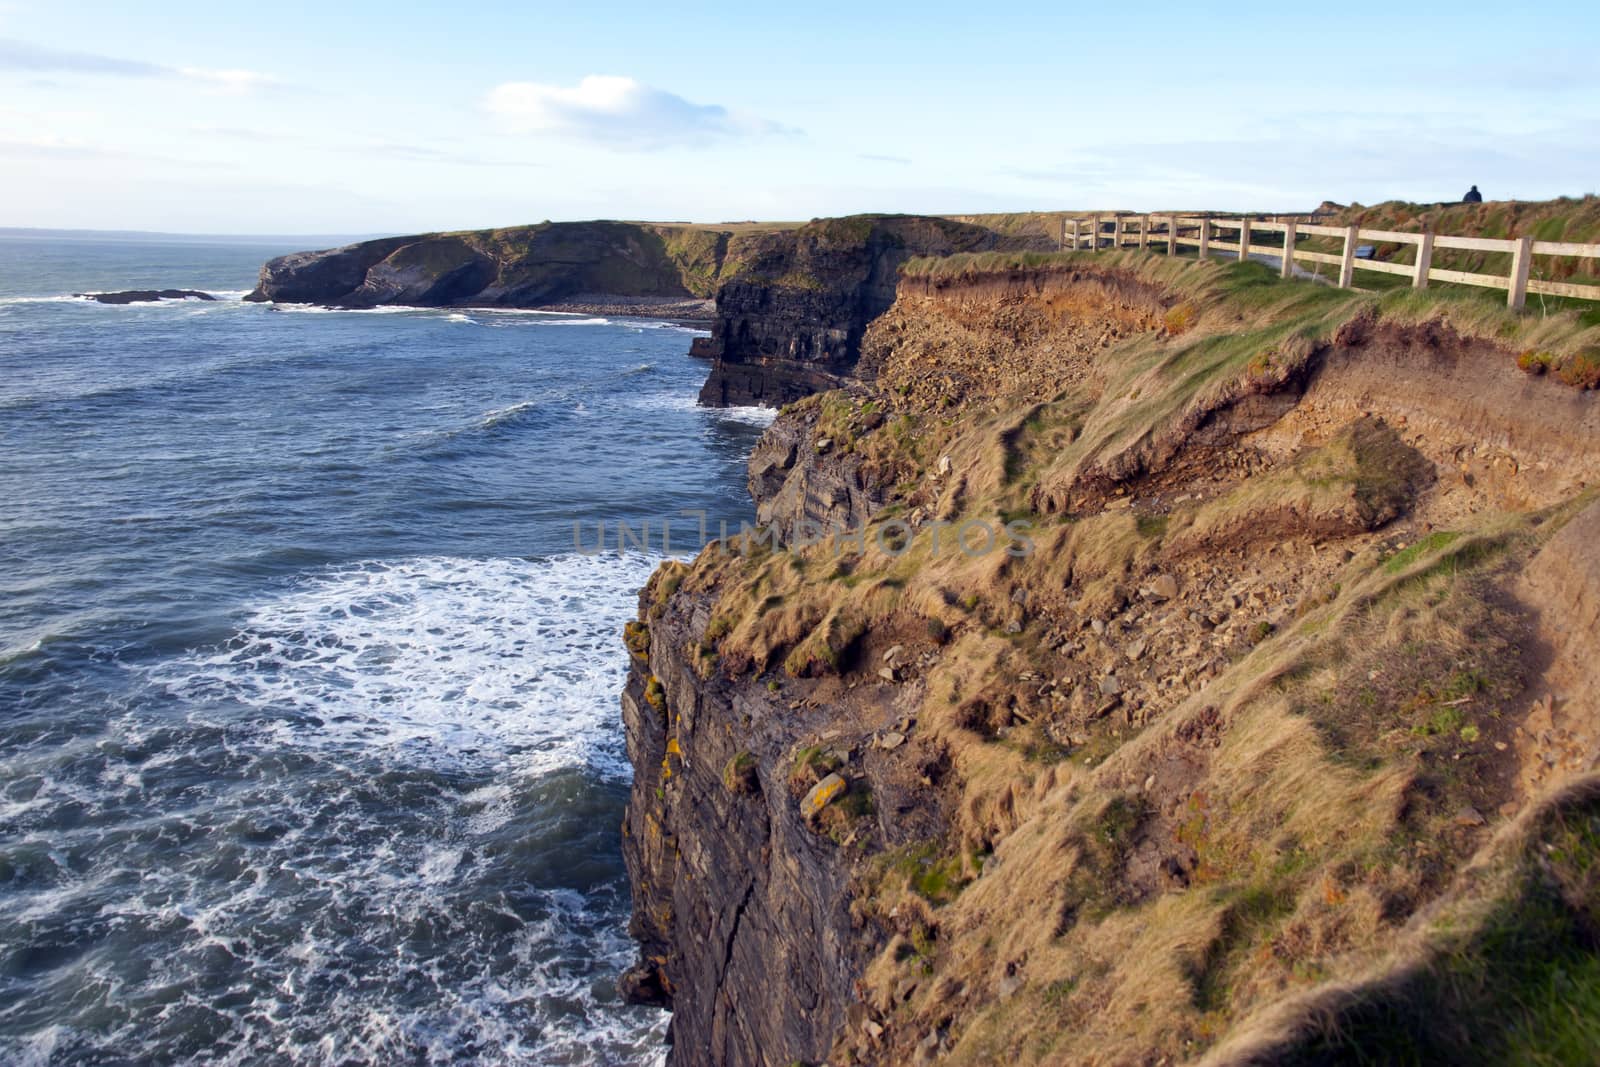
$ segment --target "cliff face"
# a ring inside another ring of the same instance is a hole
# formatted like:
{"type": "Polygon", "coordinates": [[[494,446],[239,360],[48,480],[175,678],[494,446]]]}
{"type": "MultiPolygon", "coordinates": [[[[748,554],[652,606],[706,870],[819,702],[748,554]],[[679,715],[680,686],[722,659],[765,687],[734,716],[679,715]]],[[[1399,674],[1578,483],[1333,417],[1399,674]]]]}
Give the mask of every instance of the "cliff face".
{"type": "Polygon", "coordinates": [[[750,488],[774,541],[736,538],[656,573],[627,636],[634,666],[622,705],[636,775],[624,829],[642,959],[623,984],[631,996],[672,1006],[672,1067],[868,1063],[1328,1062],[1401,1055],[1437,1062],[1560,1055],[1573,998],[1536,992],[1567,973],[1600,973],[1590,935],[1600,917],[1599,676],[1579,637],[1592,624],[1600,428],[1597,394],[1516,369],[1516,351],[1537,345],[1560,368],[1600,352],[1578,325],[1274,281],[1265,269],[1100,255],[1024,269],[943,268],[909,278],[861,337],[862,382],[794,404],[752,454],[750,488]],[[807,544],[800,522],[865,526],[866,536],[807,544]]]}
{"type": "Polygon", "coordinates": [[[585,294],[657,298],[712,297],[731,240],[728,232],[694,227],[610,222],[561,223],[454,234],[435,234],[380,239],[326,251],[296,253],[267,262],[249,301],[317,302],[351,308],[384,305],[538,307],[585,294]]]}
{"type": "Polygon", "coordinates": [[[893,304],[898,267],[913,256],[1031,247],[1040,241],[1032,236],[1006,237],[980,226],[920,216],[858,216],[816,221],[792,231],[753,236],[741,246],[738,267],[725,278],[717,294],[717,311],[712,340],[715,362],[699,399],[707,406],[760,405],[779,406],[847,381],[853,376],[867,326],[893,304]]]}
{"type": "Polygon", "coordinates": [[[794,802],[785,755],[792,745],[795,715],[780,698],[700,677],[693,658],[709,624],[705,598],[684,590],[661,612],[653,606],[674,575],[669,570],[645,592],[649,663],[638,662],[623,699],[630,754],[639,768],[625,825],[625,855],[635,876],[633,934],[640,941],[643,961],[623,984],[638,999],[674,1006],[671,1039],[689,1063],[791,1063],[796,1056],[819,1060],[843,1024],[867,945],[855,935],[846,904],[848,870],[833,858],[841,843],[814,834],[794,802]]]}

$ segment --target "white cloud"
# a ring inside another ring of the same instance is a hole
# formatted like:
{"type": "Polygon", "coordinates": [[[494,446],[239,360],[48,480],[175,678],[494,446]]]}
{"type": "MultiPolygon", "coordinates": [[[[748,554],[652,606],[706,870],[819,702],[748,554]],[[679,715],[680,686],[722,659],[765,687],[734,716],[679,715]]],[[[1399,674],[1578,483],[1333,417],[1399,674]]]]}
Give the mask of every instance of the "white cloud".
{"type": "Polygon", "coordinates": [[[549,133],[608,143],[630,144],[637,147],[656,147],[681,143],[701,143],[718,138],[794,132],[772,121],[731,111],[723,106],[696,104],[675,94],[620,76],[588,75],[572,88],[527,82],[506,82],[489,91],[484,107],[518,132],[549,133]]]}
{"type": "Polygon", "coordinates": [[[77,74],[134,78],[181,79],[202,83],[215,92],[230,95],[241,95],[255,90],[280,85],[276,78],[249,70],[188,67],[174,68],[148,62],[45,47],[16,39],[0,38],[0,72],[39,74],[77,74]]]}

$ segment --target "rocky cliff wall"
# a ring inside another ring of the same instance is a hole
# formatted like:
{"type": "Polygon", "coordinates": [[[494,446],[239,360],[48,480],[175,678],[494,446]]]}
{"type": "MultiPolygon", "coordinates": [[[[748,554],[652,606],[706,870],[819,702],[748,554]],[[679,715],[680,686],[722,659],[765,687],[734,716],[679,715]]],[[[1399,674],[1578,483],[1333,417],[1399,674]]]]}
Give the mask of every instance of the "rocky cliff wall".
{"type": "Polygon", "coordinates": [[[779,406],[852,380],[867,327],[893,304],[899,266],[914,256],[1032,247],[1041,240],[1033,236],[1003,236],[980,226],[921,216],[856,216],[814,222],[795,230],[752,237],[741,249],[740,265],[719,287],[712,343],[716,361],[699,399],[707,406],[761,405],[779,406]]]}
{"type": "MultiPolygon", "coordinates": [[[[1600,817],[1564,792],[1600,759],[1600,724],[1592,721],[1593,664],[1541,650],[1539,626],[1567,636],[1589,596],[1566,596],[1541,618],[1526,602],[1581,540],[1600,467],[1594,394],[1514,369],[1522,332],[1572,358],[1595,341],[1572,325],[1417,318],[1414,305],[1270,280],[1252,268],[1155,263],[1125,256],[932,283],[911,278],[861,339],[872,381],[798,402],[775,422],[751,457],[751,494],[786,546],[734,541],[660,570],[642,596],[623,714],[636,775],[624,829],[642,960],[623,983],[632,997],[672,1006],[672,1067],[749,1064],[1311,1062],[1395,1051],[1393,1033],[1334,1027],[1326,991],[1352,1019],[1379,1002],[1415,1047],[1448,1061],[1476,1048],[1512,1057],[1529,1026],[1526,993],[1502,980],[1450,979],[1461,959],[1494,976],[1521,974],[1483,916],[1519,914],[1555,827],[1600,817]],[[937,551],[940,531],[1027,519],[1032,553],[937,551]],[[792,534],[797,521],[868,525],[866,538],[807,546],[792,534]],[[1434,970],[1445,993],[1398,995],[1434,970]]],[[[1570,893],[1542,931],[1588,929],[1597,909],[1570,893]]],[[[1600,963],[1575,932],[1545,955],[1567,969],[1600,963]]]]}

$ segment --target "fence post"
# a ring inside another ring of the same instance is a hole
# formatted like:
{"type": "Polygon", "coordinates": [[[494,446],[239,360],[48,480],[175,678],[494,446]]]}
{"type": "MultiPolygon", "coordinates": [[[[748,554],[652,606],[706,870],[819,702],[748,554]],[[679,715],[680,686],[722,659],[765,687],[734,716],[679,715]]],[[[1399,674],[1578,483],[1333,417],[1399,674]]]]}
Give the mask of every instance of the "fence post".
{"type": "Polygon", "coordinates": [[[1526,236],[1519,239],[1513,252],[1513,257],[1508,295],[1508,307],[1519,310],[1524,308],[1531,266],[1532,238],[1526,236]]]}
{"type": "Polygon", "coordinates": [[[1238,261],[1243,262],[1247,261],[1251,232],[1251,219],[1247,217],[1240,221],[1238,261]]]}
{"type": "Polygon", "coordinates": [[[1120,251],[1125,240],[1125,228],[1124,217],[1120,213],[1115,217],[1114,226],[1114,230],[1113,249],[1120,251]]]}
{"type": "Polygon", "coordinates": [[[1285,223],[1284,240],[1284,248],[1281,266],[1280,277],[1289,278],[1293,276],[1293,256],[1296,239],[1297,222],[1290,220],[1285,223]]]}
{"type": "Polygon", "coordinates": [[[1097,214],[1093,219],[1093,225],[1091,234],[1090,245],[1091,251],[1098,251],[1100,236],[1103,225],[1103,220],[1101,216],[1097,214]]]}
{"type": "Polygon", "coordinates": [[[1148,249],[1151,221],[1151,216],[1146,214],[1141,221],[1139,248],[1143,251],[1148,249]]]}
{"type": "Polygon", "coordinates": [[[1211,221],[1209,217],[1202,217],[1200,221],[1199,236],[1199,248],[1198,255],[1200,260],[1204,261],[1208,256],[1211,233],[1211,221]]]}
{"type": "Polygon", "coordinates": [[[1074,218],[1072,221],[1073,233],[1072,248],[1075,252],[1081,247],[1080,220],[1074,218]]]}
{"type": "Polygon", "coordinates": [[[1434,235],[1431,229],[1424,232],[1418,247],[1417,258],[1413,280],[1413,289],[1426,289],[1428,285],[1428,276],[1431,269],[1434,241],[1434,235]]]}
{"type": "Polygon", "coordinates": [[[1359,235],[1359,227],[1355,225],[1349,225],[1346,230],[1344,248],[1341,262],[1338,286],[1343,289],[1352,287],[1356,245],[1359,235]]]}
{"type": "Polygon", "coordinates": [[[1176,255],[1177,249],[1177,215],[1168,216],[1168,255],[1172,256],[1176,255]]]}
{"type": "Polygon", "coordinates": [[[1059,221],[1058,245],[1057,252],[1064,251],[1065,247],[1066,223],[1065,215],[1059,221]]]}

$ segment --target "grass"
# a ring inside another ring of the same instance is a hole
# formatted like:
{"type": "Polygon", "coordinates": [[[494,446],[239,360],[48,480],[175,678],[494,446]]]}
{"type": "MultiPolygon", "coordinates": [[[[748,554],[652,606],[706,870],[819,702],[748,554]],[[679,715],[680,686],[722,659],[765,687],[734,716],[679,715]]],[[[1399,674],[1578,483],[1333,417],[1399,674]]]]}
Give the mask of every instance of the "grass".
{"type": "Polygon", "coordinates": [[[885,900],[891,900],[898,891],[910,891],[936,908],[951,903],[972,880],[971,869],[981,868],[981,856],[968,857],[965,864],[961,855],[946,852],[938,841],[919,841],[883,855],[878,862],[879,869],[877,894],[885,900]]]}
{"type": "Polygon", "coordinates": [[[1554,806],[1539,820],[1481,918],[1471,917],[1459,928],[1441,930],[1419,964],[1397,979],[1357,989],[1334,1009],[1312,1017],[1320,1022],[1311,1034],[1279,1051],[1274,1062],[1292,1065],[1329,1063],[1418,1064],[1477,1062],[1548,1066],[1593,1062],[1600,1040],[1600,947],[1593,935],[1600,915],[1600,809],[1592,785],[1554,806]]]}
{"type": "MultiPolygon", "coordinates": [[[[1198,263],[1151,255],[990,253],[907,268],[953,279],[1029,265],[1081,276],[1054,291],[1005,303],[1005,318],[964,298],[920,308],[933,341],[902,338],[888,348],[879,391],[809,398],[790,413],[843,442],[886,507],[843,568],[825,546],[746,561],[702,557],[682,583],[730,625],[721,637],[722,661],[759,680],[782,663],[819,728],[877,728],[877,650],[901,642],[916,653],[893,698],[917,718],[913,743],[866,755],[826,829],[837,844],[868,839],[873,767],[928,778],[916,840],[861,862],[855,905],[892,937],[863,980],[862,1000],[895,1005],[890,1033],[926,1032],[950,1020],[951,1064],[1064,1062],[1069,1048],[1099,1062],[1187,1061],[1253,1026],[1257,1013],[1297,993],[1348,980],[1431,915],[1486,834],[1456,825],[1466,806],[1493,820],[1504,799],[1494,743],[1509,738],[1528,669],[1517,653],[1524,623],[1501,594],[1543,535],[1528,518],[1446,513],[1451,530],[1393,536],[1378,528],[1430,499],[1411,438],[1373,419],[1313,424],[1315,446],[1275,455],[1272,473],[1229,473],[1244,488],[1189,503],[1172,455],[1230,409],[1286,387],[1349,325],[1446,321],[1467,336],[1552,354],[1551,370],[1580,350],[1581,325],[1526,316],[1447,293],[1361,293],[1281,280],[1257,264],[1198,263]],[[933,557],[920,537],[896,560],[873,543],[885,515],[948,520],[1068,516],[1073,522],[1038,521],[1031,559],[933,557]],[[1293,537],[1306,536],[1304,585],[1224,607],[1228,621],[1195,622],[1188,603],[1152,604],[1135,593],[1153,572],[1177,573],[1183,593],[1222,602],[1255,565],[1270,572],[1293,537]],[[923,380],[950,368],[945,352],[991,343],[1002,359],[1024,351],[1063,373],[1045,388],[990,383],[942,397],[923,380]],[[1097,640],[1124,649],[1134,633],[1153,642],[1138,661],[1118,662],[1123,704],[1102,700],[1097,640]],[[1285,498],[1308,505],[1254,542],[1251,533],[1285,498]],[[1219,536],[1200,554],[1183,556],[1184,537],[1209,528],[1219,536]],[[993,994],[997,974],[1024,976],[1008,1000],[993,994]],[[1184,304],[1194,312],[1180,334],[1160,320],[1184,304]],[[893,994],[907,975],[929,979],[903,1004],[893,994]],[[1028,616],[1022,633],[1001,632],[1020,603],[1028,616]],[[956,1012],[931,989],[967,989],[956,1012]],[[1311,527],[1311,517],[1354,514],[1344,525],[1311,527]],[[1135,506],[1103,509],[1119,486],[1135,506]],[[1071,324],[1086,317],[1093,336],[1079,343],[1071,324]],[[1412,542],[1384,559],[1381,544],[1412,542]]],[[[837,766],[820,743],[795,752],[786,783],[801,792],[837,766]]],[[[1555,1034],[1558,1021],[1531,1017],[1517,1034],[1555,1034]]],[[[1553,972],[1529,978],[1528,990],[1568,990],[1553,972]]],[[[894,311],[874,329],[917,325],[894,311]]]]}
{"type": "Polygon", "coordinates": [[[1438,531],[1427,535],[1385,560],[1383,569],[1390,574],[1398,574],[1407,569],[1424,556],[1442,551],[1457,541],[1461,536],[1459,532],[1451,531],[1438,531]]]}

